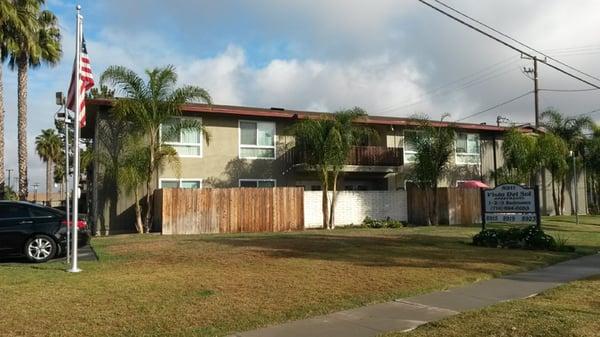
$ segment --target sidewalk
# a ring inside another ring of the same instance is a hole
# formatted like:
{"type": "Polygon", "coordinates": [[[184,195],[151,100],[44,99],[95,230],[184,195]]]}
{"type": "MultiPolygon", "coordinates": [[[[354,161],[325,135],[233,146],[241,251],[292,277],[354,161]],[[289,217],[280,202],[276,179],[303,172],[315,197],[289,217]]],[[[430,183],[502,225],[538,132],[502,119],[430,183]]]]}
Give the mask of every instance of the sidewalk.
{"type": "Polygon", "coordinates": [[[246,332],[234,334],[230,337],[331,337],[372,337],[386,332],[410,330],[426,323],[438,320],[469,310],[478,309],[508,300],[526,298],[568,282],[589,277],[600,273],[600,253],[560,263],[544,268],[480,282],[458,288],[426,294],[334,313],[327,315],[246,332]]]}

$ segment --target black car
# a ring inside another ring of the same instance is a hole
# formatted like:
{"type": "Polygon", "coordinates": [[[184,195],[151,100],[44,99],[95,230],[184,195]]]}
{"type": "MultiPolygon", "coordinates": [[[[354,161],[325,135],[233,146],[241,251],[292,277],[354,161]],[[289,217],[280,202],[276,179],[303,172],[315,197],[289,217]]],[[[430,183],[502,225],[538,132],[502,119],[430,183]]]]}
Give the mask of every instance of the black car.
{"type": "MultiPolygon", "coordinates": [[[[33,262],[44,262],[66,253],[67,237],[67,231],[71,222],[66,219],[66,213],[55,209],[25,202],[13,201],[0,201],[0,255],[4,256],[13,255],[23,255],[33,262]]],[[[79,220],[77,225],[78,229],[78,242],[81,247],[89,244],[90,234],[85,221],[79,220]]]]}

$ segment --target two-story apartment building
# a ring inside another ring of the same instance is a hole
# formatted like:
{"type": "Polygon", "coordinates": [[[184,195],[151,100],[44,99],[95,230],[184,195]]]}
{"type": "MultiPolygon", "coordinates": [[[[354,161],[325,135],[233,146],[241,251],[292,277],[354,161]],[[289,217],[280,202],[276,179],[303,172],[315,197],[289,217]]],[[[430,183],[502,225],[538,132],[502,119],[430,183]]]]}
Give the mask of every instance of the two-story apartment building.
{"type": "MultiPolygon", "coordinates": [[[[181,163],[180,171],[168,166],[161,170],[154,179],[155,188],[189,188],[302,186],[307,190],[321,190],[317,174],[304,164],[304,155],[296,148],[289,128],[300,119],[325,117],[325,113],[267,108],[196,104],[188,104],[183,107],[183,118],[199,120],[210,134],[210,143],[198,132],[186,132],[165,141],[177,150],[181,163]]],[[[395,190],[404,189],[409,179],[410,164],[415,152],[406,136],[418,128],[419,122],[413,119],[388,117],[369,116],[359,121],[376,130],[379,136],[362,145],[352,149],[339,184],[340,190],[395,190]]],[[[451,126],[456,129],[455,149],[448,174],[442,185],[455,186],[465,180],[481,180],[492,186],[495,182],[494,171],[503,164],[501,152],[502,137],[507,128],[482,124],[434,122],[432,124],[446,127],[451,126]]],[[[101,177],[102,173],[96,163],[94,174],[93,210],[97,223],[101,227],[110,222],[111,232],[129,230],[133,223],[132,199],[123,192],[118,197],[114,186],[103,186],[101,177]],[[109,198],[115,204],[110,208],[109,198]]],[[[89,100],[88,105],[88,123],[82,134],[94,139],[94,146],[97,150],[104,143],[99,140],[99,125],[108,118],[111,100],[89,100]]],[[[586,197],[583,191],[580,201],[586,197]]]]}

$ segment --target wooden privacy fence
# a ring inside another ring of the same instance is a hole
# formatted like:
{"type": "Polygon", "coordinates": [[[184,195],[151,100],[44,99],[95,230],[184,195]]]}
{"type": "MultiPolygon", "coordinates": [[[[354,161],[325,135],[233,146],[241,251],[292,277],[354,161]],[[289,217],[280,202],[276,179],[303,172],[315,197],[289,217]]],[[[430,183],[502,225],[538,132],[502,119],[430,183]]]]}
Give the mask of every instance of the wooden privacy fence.
{"type": "Polygon", "coordinates": [[[241,232],[274,232],[300,230],[304,229],[303,187],[278,187],[276,188],[233,188],[211,189],[160,189],[155,191],[154,200],[154,219],[156,228],[164,234],[236,233],[241,232]]]}
{"type": "MultiPolygon", "coordinates": [[[[481,208],[480,189],[456,188],[452,187],[450,188],[438,188],[438,206],[437,211],[439,224],[472,224],[481,222],[481,208]]],[[[412,184],[407,186],[407,198],[408,220],[409,224],[422,225],[427,224],[427,212],[433,205],[433,190],[429,190],[421,189],[412,184]]]]}

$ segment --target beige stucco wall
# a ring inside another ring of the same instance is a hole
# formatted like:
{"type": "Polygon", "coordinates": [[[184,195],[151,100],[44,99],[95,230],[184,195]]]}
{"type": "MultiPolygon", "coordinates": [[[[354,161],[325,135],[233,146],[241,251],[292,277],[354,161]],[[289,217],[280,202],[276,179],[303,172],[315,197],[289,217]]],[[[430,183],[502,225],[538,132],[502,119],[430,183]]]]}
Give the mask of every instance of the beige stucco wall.
{"type": "Polygon", "coordinates": [[[282,120],[276,120],[276,159],[240,159],[239,154],[239,127],[238,122],[242,120],[259,121],[275,121],[271,119],[240,116],[221,116],[202,114],[200,117],[210,136],[209,144],[203,138],[202,157],[180,157],[181,169],[180,174],[172,167],[167,167],[160,171],[158,178],[202,179],[204,187],[237,187],[239,179],[276,179],[277,186],[286,186],[293,183],[290,175],[285,175],[283,171],[285,169],[282,157],[287,150],[294,146],[293,136],[289,136],[289,128],[292,121],[282,120]]]}

